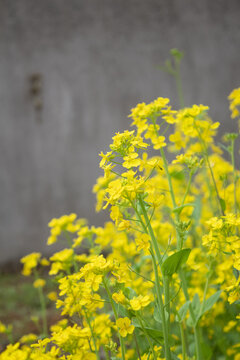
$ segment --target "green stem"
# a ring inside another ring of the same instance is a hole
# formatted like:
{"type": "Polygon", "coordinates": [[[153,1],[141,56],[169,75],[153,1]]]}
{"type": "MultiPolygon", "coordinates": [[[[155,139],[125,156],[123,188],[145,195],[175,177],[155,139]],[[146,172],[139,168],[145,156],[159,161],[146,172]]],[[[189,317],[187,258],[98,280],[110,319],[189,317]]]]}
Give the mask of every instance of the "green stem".
{"type": "Polygon", "coordinates": [[[195,121],[194,120],[194,125],[196,130],[198,134],[198,137],[201,143],[204,155],[209,169],[214,187],[218,201],[219,208],[221,215],[225,216],[224,215],[224,210],[222,206],[221,199],[218,190],[216,182],[212,168],[210,164],[208,152],[207,146],[206,145],[197,126],[195,121]]]}
{"type": "Polygon", "coordinates": [[[182,348],[182,360],[186,360],[186,344],[185,340],[184,329],[183,322],[181,322],[179,323],[180,329],[181,338],[182,348]]]}
{"type": "Polygon", "coordinates": [[[157,360],[156,357],[153,346],[152,342],[149,336],[148,335],[147,331],[145,329],[144,325],[140,316],[136,313],[136,316],[138,320],[140,323],[142,329],[146,337],[150,347],[151,348],[154,359],[155,360],[157,360]]]}
{"type": "MultiPolygon", "coordinates": [[[[166,173],[170,192],[173,206],[175,209],[176,205],[175,197],[172,184],[171,177],[168,170],[168,166],[165,154],[163,148],[160,149],[164,164],[164,168],[166,173]]],[[[195,325],[194,329],[196,348],[197,360],[202,360],[200,348],[200,340],[199,331],[197,327],[195,325]]],[[[180,269],[179,271],[179,275],[182,282],[182,285],[184,294],[186,301],[190,301],[188,293],[186,280],[184,272],[180,269]]],[[[177,247],[179,251],[181,248],[181,239],[178,228],[176,226],[177,238],[177,247]]],[[[195,324],[196,320],[191,303],[189,307],[190,314],[194,324],[195,324]]],[[[179,214],[177,213],[175,215],[177,223],[179,220],[179,214]]]]}
{"type": "Polygon", "coordinates": [[[169,293],[169,276],[165,276],[163,277],[164,291],[164,300],[165,308],[168,314],[168,318],[166,322],[167,330],[168,334],[170,334],[170,302],[171,304],[169,293]]]}
{"type": "Polygon", "coordinates": [[[136,334],[134,331],[134,338],[136,346],[136,350],[138,355],[139,360],[141,360],[141,356],[139,347],[136,334]]]}
{"type": "MultiPolygon", "coordinates": [[[[181,107],[184,107],[184,101],[183,96],[182,85],[180,75],[180,64],[176,62],[176,70],[173,75],[175,76],[176,83],[179,100],[181,107]]],[[[166,160],[165,154],[163,149],[161,149],[161,153],[163,158],[164,163],[164,167],[167,175],[169,187],[172,199],[173,207],[176,208],[176,204],[170,175],[168,171],[168,166],[166,160]]],[[[195,339],[196,349],[197,360],[201,360],[200,341],[199,331],[197,327],[194,327],[194,335],[195,339]]],[[[181,273],[180,277],[182,280],[183,285],[183,289],[186,300],[189,300],[189,298],[186,281],[185,275],[180,269],[179,273],[181,273]]],[[[214,185],[220,206],[221,211],[224,213],[222,207],[215,180],[212,170],[209,163],[208,154],[207,155],[207,159],[208,165],[210,170],[214,185]]],[[[179,235],[178,229],[176,227],[177,235],[177,244],[178,250],[181,249],[181,238],[179,235]]],[[[191,304],[190,304],[189,308],[192,319],[195,317],[191,304]]],[[[179,214],[177,213],[175,214],[177,222],[179,219],[179,214]]]]}
{"type": "MultiPolygon", "coordinates": [[[[38,291],[40,303],[41,311],[42,322],[43,328],[42,327],[43,334],[44,336],[48,336],[47,318],[46,309],[46,303],[42,287],[38,287],[37,289],[38,291]]],[[[39,278],[39,276],[37,271],[35,268],[34,273],[35,280],[38,280],[39,278]]]]}
{"type": "Polygon", "coordinates": [[[162,257],[161,256],[156,238],[153,231],[152,227],[147,214],[143,200],[141,196],[139,196],[139,203],[141,207],[142,212],[145,220],[146,225],[145,228],[147,228],[153,245],[154,250],[156,254],[158,262],[161,268],[162,257]]]}
{"type": "Polygon", "coordinates": [[[181,206],[183,206],[185,202],[187,196],[189,192],[192,179],[193,173],[191,170],[190,172],[187,186],[182,202],[181,206]]]}
{"type": "Polygon", "coordinates": [[[200,310],[200,315],[201,315],[203,310],[206,298],[207,292],[209,281],[209,277],[208,275],[207,280],[205,284],[204,291],[203,299],[200,310]]]}
{"type": "MultiPolygon", "coordinates": [[[[118,318],[118,316],[115,305],[113,301],[111,293],[109,288],[107,282],[103,276],[103,284],[105,288],[108,295],[109,300],[111,304],[114,313],[115,319],[116,322],[118,318]]],[[[123,339],[121,335],[119,333],[119,338],[121,349],[122,359],[125,360],[125,347],[123,339]]]]}
{"type": "Polygon", "coordinates": [[[231,158],[233,169],[234,188],[234,211],[237,216],[238,210],[237,198],[236,189],[237,179],[236,175],[235,162],[234,149],[235,139],[232,139],[231,142],[231,158]]]}
{"type": "MultiPolygon", "coordinates": [[[[196,319],[193,308],[191,303],[190,302],[189,309],[190,314],[193,324],[194,322],[194,336],[196,348],[196,356],[197,360],[202,360],[201,350],[200,339],[200,334],[196,319]]],[[[186,301],[188,301],[190,300],[187,287],[187,284],[184,272],[183,272],[181,268],[179,271],[179,275],[182,282],[182,287],[183,291],[186,301]]]]}
{"type": "MultiPolygon", "coordinates": [[[[139,197],[139,203],[145,220],[146,226],[144,223],[143,225],[146,232],[149,233],[154,250],[157,258],[157,262],[156,262],[155,256],[153,251],[151,251],[152,259],[153,261],[156,284],[157,295],[163,324],[163,330],[165,346],[165,356],[167,360],[171,359],[171,355],[170,350],[168,338],[169,338],[169,328],[168,323],[166,320],[163,302],[162,297],[162,291],[160,285],[159,275],[158,274],[157,263],[158,262],[161,273],[162,273],[161,262],[162,264],[162,259],[156,238],[150,222],[147,213],[144,203],[140,195],[139,197]]],[[[169,290],[169,281],[165,281],[163,276],[164,296],[164,301],[170,311],[169,290]]],[[[142,223],[141,217],[139,217],[140,222],[142,223]]]]}
{"type": "Polygon", "coordinates": [[[46,306],[45,298],[44,296],[42,287],[38,287],[39,298],[40,300],[41,310],[43,326],[43,335],[46,336],[48,335],[47,323],[46,306]]]}
{"type": "Polygon", "coordinates": [[[162,298],[162,291],[160,285],[160,281],[158,273],[157,265],[155,257],[153,253],[153,251],[151,251],[152,258],[153,262],[154,271],[156,282],[155,280],[156,285],[156,289],[159,307],[160,307],[160,313],[162,321],[163,332],[164,340],[165,348],[164,346],[166,360],[170,360],[171,358],[171,354],[170,350],[169,339],[168,326],[167,326],[165,314],[163,301],[162,298]]]}
{"type": "Polygon", "coordinates": [[[170,174],[168,170],[168,163],[165,154],[163,147],[162,149],[161,147],[160,151],[163,161],[163,166],[166,174],[169,187],[170,195],[171,195],[172,203],[174,208],[176,207],[176,203],[173,188],[170,174]]]}
{"type": "Polygon", "coordinates": [[[14,341],[12,331],[12,326],[10,325],[8,325],[6,329],[6,333],[8,340],[10,344],[14,344],[14,341]]]}
{"type": "Polygon", "coordinates": [[[99,351],[98,353],[96,342],[93,331],[90,320],[87,315],[86,311],[84,310],[86,320],[90,329],[93,341],[94,348],[97,359],[100,360],[99,351]]]}
{"type": "MultiPolygon", "coordinates": [[[[162,149],[161,147],[160,151],[163,161],[163,165],[167,178],[170,194],[172,202],[173,208],[175,208],[177,207],[175,197],[172,183],[171,176],[168,169],[168,163],[165,154],[163,147],[162,149]]],[[[176,226],[177,242],[177,250],[181,250],[182,244],[181,237],[178,230],[176,226]]],[[[177,223],[179,222],[179,214],[177,211],[175,214],[175,218],[177,223]]]]}
{"type": "Polygon", "coordinates": [[[105,346],[103,346],[106,356],[106,358],[107,360],[111,360],[109,354],[109,353],[105,346]]]}
{"type": "MultiPolygon", "coordinates": [[[[67,231],[65,229],[64,233],[68,243],[69,247],[70,248],[74,248],[72,247],[73,243],[72,240],[67,231]]],[[[74,254],[72,259],[72,263],[74,267],[75,272],[78,272],[79,268],[75,259],[75,254],[74,254]]]]}
{"type": "Polygon", "coordinates": [[[202,356],[200,342],[200,330],[197,324],[194,328],[194,336],[196,348],[196,358],[200,360],[202,360],[202,356]]]}

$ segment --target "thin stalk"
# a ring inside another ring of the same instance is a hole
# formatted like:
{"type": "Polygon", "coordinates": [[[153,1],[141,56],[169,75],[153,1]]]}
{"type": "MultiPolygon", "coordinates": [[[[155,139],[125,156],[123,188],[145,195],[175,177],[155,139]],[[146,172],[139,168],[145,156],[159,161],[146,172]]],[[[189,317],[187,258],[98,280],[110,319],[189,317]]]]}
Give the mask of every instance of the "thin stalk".
{"type": "MultiPolygon", "coordinates": [[[[118,316],[115,305],[112,299],[111,293],[107,284],[107,283],[103,277],[103,284],[105,288],[108,295],[109,300],[111,304],[114,314],[115,318],[115,322],[118,318],[118,316]]],[[[119,338],[121,349],[121,351],[122,359],[125,360],[125,347],[123,339],[121,335],[119,333],[119,338]]]]}
{"type": "Polygon", "coordinates": [[[109,353],[105,346],[103,346],[106,356],[106,360],[111,360],[109,354],[109,353]]]}
{"type": "Polygon", "coordinates": [[[87,315],[86,311],[84,310],[85,315],[86,319],[87,322],[90,329],[93,341],[94,349],[97,359],[100,360],[100,358],[99,353],[97,349],[95,337],[93,331],[90,320],[87,315]]]}
{"type": "MultiPolygon", "coordinates": [[[[163,147],[162,149],[161,147],[160,151],[163,161],[163,166],[166,174],[169,187],[173,208],[176,208],[176,202],[173,187],[172,183],[171,176],[168,169],[168,163],[165,154],[163,147]]],[[[177,250],[181,250],[182,245],[181,242],[181,237],[178,230],[176,226],[177,240],[177,250]]],[[[177,211],[175,214],[175,218],[177,223],[179,222],[179,214],[177,211]]]]}
{"type": "Polygon", "coordinates": [[[202,359],[202,356],[200,342],[200,330],[198,326],[196,325],[194,328],[194,336],[196,348],[196,358],[198,359],[202,359]]]}
{"type": "MultiPolygon", "coordinates": [[[[163,302],[162,297],[162,291],[160,286],[160,282],[158,274],[157,264],[153,250],[151,252],[156,282],[156,286],[157,294],[163,326],[163,333],[165,345],[165,356],[167,360],[171,359],[171,355],[170,350],[168,338],[169,336],[169,328],[168,323],[166,320],[163,302]]],[[[151,240],[153,246],[161,272],[162,274],[162,268],[161,266],[162,262],[162,258],[158,246],[157,240],[155,236],[145,208],[144,203],[140,195],[139,198],[139,202],[143,215],[146,225],[143,222],[140,215],[138,215],[140,220],[143,225],[146,232],[149,233],[151,240]]],[[[169,281],[163,281],[164,291],[164,301],[170,311],[169,290],[169,281]]]]}
{"type": "MultiPolygon", "coordinates": [[[[175,70],[172,74],[175,78],[176,84],[179,100],[181,107],[184,107],[184,102],[183,95],[182,84],[180,74],[180,62],[175,61],[175,70]]],[[[207,157],[206,158],[207,162],[211,175],[214,185],[214,186],[217,196],[220,208],[220,213],[221,211],[223,216],[224,214],[224,213],[220,199],[220,198],[216,184],[216,183],[212,169],[211,169],[208,157],[208,153],[206,153],[207,157]]],[[[200,140],[202,140],[202,141],[204,145],[201,135],[196,127],[200,140]]],[[[174,207],[176,207],[176,204],[175,206],[173,202],[174,207]]]]}
{"type": "Polygon", "coordinates": [[[180,325],[181,344],[182,342],[182,360],[186,360],[186,343],[185,339],[184,330],[183,322],[180,322],[179,327],[180,325]]]}
{"type": "Polygon", "coordinates": [[[163,301],[162,298],[162,291],[160,285],[160,278],[159,280],[157,265],[155,257],[153,253],[154,252],[151,252],[153,263],[154,271],[156,282],[156,289],[159,307],[160,307],[160,311],[162,322],[163,332],[164,340],[165,348],[164,346],[166,360],[171,360],[171,354],[170,350],[169,339],[168,326],[167,326],[165,314],[163,301]]]}
{"type": "MultiPolygon", "coordinates": [[[[190,315],[192,320],[194,324],[194,336],[196,348],[196,354],[197,360],[202,360],[201,350],[200,339],[200,335],[199,328],[197,324],[196,317],[193,310],[192,304],[190,302],[189,309],[190,315]]],[[[182,286],[184,294],[186,301],[188,301],[190,300],[188,292],[186,280],[184,272],[180,268],[179,273],[180,278],[182,281],[182,286]]]]}
{"type": "Polygon", "coordinates": [[[145,220],[146,226],[152,242],[153,243],[153,247],[156,254],[159,265],[161,265],[162,260],[158,245],[157,241],[155,236],[150,222],[148,217],[147,212],[145,208],[144,203],[141,196],[139,196],[139,203],[141,207],[142,212],[145,220]]]}
{"type": "Polygon", "coordinates": [[[166,322],[167,330],[168,334],[170,334],[170,304],[171,302],[169,292],[169,283],[170,279],[169,276],[165,276],[163,277],[164,291],[164,298],[165,308],[168,314],[168,318],[166,322]]]}
{"type": "Polygon", "coordinates": [[[7,326],[6,330],[6,334],[9,342],[10,344],[14,344],[13,334],[12,333],[12,328],[10,324],[9,326],[7,326]]]}
{"type": "Polygon", "coordinates": [[[135,331],[134,334],[134,338],[136,346],[136,350],[138,355],[139,360],[141,360],[141,356],[139,347],[136,335],[135,331]]]}
{"type": "Polygon", "coordinates": [[[43,335],[46,336],[48,335],[47,323],[46,306],[45,298],[43,292],[42,287],[38,287],[38,291],[39,295],[41,310],[43,326],[43,335]]]}
{"type": "Polygon", "coordinates": [[[187,187],[182,201],[181,206],[183,206],[185,202],[187,196],[189,192],[192,179],[193,173],[194,172],[190,171],[189,176],[187,187]]]}
{"type": "Polygon", "coordinates": [[[202,313],[204,306],[206,298],[207,292],[209,281],[209,277],[208,275],[207,280],[205,284],[204,291],[203,299],[200,310],[200,314],[202,314],[202,313]]]}
{"type": "Polygon", "coordinates": [[[196,124],[197,123],[194,123],[196,131],[197,131],[199,139],[201,143],[203,149],[203,153],[205,157],[207,163],[211,176],[214,187],[218,201],[219,208],[221,215],[225,216],[224,215],[224,210],[222,206],[221,199],[218,190],[216,182],[212,168],[210,164],[208,152],[206,145],[196,124]]]}
{"type": "MultiPolygon", "coordinates": [[[[180,67],[179,63],[176,63],[176,70],[174,74],[180,103],[181,107],[184,107],[183,93],[182,89],[182,85],[180,75],[180,67]]],[[[175,198],[174,194],[170,175],[168,169],[167,161],[164,161],[164,159],[166,160],[165,154],[163,149],[161,149],[161,152],[165,166],[164,167],[167,175],[169,187],[171,194],[173,206],[175,209],[176,205],[175,198]]],[[[196,352],[197,360],[202,360],[201,354],[199,330],[198,327],[194,327],[194,335],[196,347],[196,352]]],[[[183,291],[186,299],[188,302],[189,298],[185,275],[180,268],[179,272],[180,278],[182,281],[183,291]]],[[[208,157],[207,155],[207,160],[208,164],[214,184],[214,185],[220,206],[221,211],[223,211],[215,180],[209,161],[208,157]]],[[[193,321],[195,317],[191,303],[189,307],[191,317],[193,321]]],[[[179,233],[176,227],[177,235],[177,246],[179,250],[179,244],[181,240],[179,233]]],[[[176,220],[179,221],[179,215],[180,214],[176,213],[176,220]]],[[[180,247],[181,250],[181,244],[180,247]]],[[[184,200],[185,202],[185,197],[184,200]]]]}
{"type": "MultiPolygon", "coordinates": [[[[68,243],[70,249],[71,247],[73,250],[73,242],[67,231],[65,229],[64,233],[68,243]]],[[[72,262],[74,269],[75,272],[78,272],[79,268],[75,259],[75,252],[72,258],[72,262]]]]}
{"type": "MultiPolygon", "coordinates": [[[[37,289],[38,291],[40,303],[41,311],[42,323],[43,329],[42,327],[43,334],[44,336],[48,336],[47,316],[46,311],[46,303],[42,287],[38,287],[37,289]]],[[[38,280],[39,278],[39,276],[37,271],[35,268],[34,274],[35,280],[38,280]]]]}
{"type": "MultiPolygon", "coordinates": [[[[170,192],[172,200],[173,207],[175,208],[176,206],[175,195],[173,189],[171,178],[170,174],[168,170],[168,166],[164,150],[163,151],[163,148],[160,149],[164,164],[164,168],[166,173],[170,192]]],[[[197,326],[195,326],[194,329],[196,349],[197,360],[202,360],[201,353],[200,344],[200,340],[199,331],[197,326]]],[[[179,271],[179,275],[182,282],[182,286],[184,294],[186,301],[190,300],[189,297],[186,280],[184,272],[183,273],[181,269],[179,271]]],[[[177,247],[179,251],[181,248],[181,239],[178,228],[176,226],[177,238],[177,247]]],[[[195,315],[193,311],[192,305],[190,303],[189,309],[191,317],[193,321],[194,324],[196,321],[195,315]]],[[[176,219],[177,223],[179,221],[179,217],[178,213],[175,214],[176,219]]]]}
{"type": "Polygon", "coordinates": [[[174,209],[176,207],[176,203],[173,188],[170,174],[168,170],[168,165],[164,150],[165,149],[161,148],[160,151],[163,161],[163,166],[167,177],[169,188],[170,193],[174,209]]]}
{"type": "Polygon", "coordinates": [[[157,360],[154,350],[152,342],[149,336],[148,335],[147,331],[145,329],[144,325],[140,316],[136,313],[136,316],[140,323],[142,329],[146,337],[152,352],[154,360],[157,360]]]}
{"type": "Polygon", "coordinates": [[[237,198],[236,189],[237,180],[236,173],[235,162],[234,149],[235,139],[232,139],[231,142],[231,158],[233,169],[234,188],[234,211],[237,216],[238,210],[237,198]]]}
{"type": "MultiPolygon", "coordinates": [[[[158,302],[159,307],[160,307],[159,311],[162,319],[163,332],[165,347],[165,354],[166,360],[171,360],[171,356],[169,342],[169,337],[166,320],[163,301],[162,296],[162,290],[160,285],[160,281],[158,273],[157,262],[158,261],[160,269],[161,271],[161,263],[162,261],[156,238],[155,237],[153,230],[149,221],[145,207],[141,197],[139,197],[139,200],[140,204],[144,217],[145,221],[147,225],[144,223],[137,209],[132,202],[131,202],[134,209],[136,213],[136,215],[145,233],[149,233],[150,237],[152,241],[150,249],[150,253],[151,253],[154,271],[155,279],[155,283],[158,302]],[[159,259],[156,261],[152,246],[152,244],[154,245],[155,243],[158,253],[159,259]]],[[[167,299],[167,302],[169,302],[169,299],[167,299]]]]}

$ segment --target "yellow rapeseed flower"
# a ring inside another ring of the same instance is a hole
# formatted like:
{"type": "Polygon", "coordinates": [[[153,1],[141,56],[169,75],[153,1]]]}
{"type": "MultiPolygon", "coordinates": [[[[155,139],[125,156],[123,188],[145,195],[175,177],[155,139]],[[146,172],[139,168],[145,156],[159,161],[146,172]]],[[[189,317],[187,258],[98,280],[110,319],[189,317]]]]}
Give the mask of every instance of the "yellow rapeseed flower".
{"type": "Polygon", "coordinates": [[[234,118],[238,117],[240,114],[239,110],[240,104],[240,88],[235,88],[230,94],[228,98],[230,102],[230,108],[229,106],[231,113],[231,117],[234,118]]]}
{"type": "Polygon", "coordinates": [[[36,280],[35,280],[33,284],[34,287],[36,288],[40,288],[45,286],[46,282],[44,279],[40,279],[40,278],[36,280]]]}
{"type": "Polygon", "coordinates": [[[21,257],[21,262],[23,265],[22,275],[27,276],[31,275],[33,269],[37,267],[39,260],[41,256],[41,253],[37,252],[34,252],[22,258],[21,257]]]}
{"type": "Polygon", "coordinates": [[[121,289],[119,292],[120,293],[113,293],[112,296],[113,300],[117,303],[124,304],[127,300],[122,291],[121,289]]]}
{"type": "Polygon", "coordinates": [[[119,332],[122,337],[126,337],[128,334],[132,334],[134,330],[134,326],[132,325],[131,324],[131,320],[127,317],[123,317],[125,318],[121,318],[117,319],[116,324],[119,329],[119,332]]]}
{"type": "Polygon", "coordinates": [[[136,311],[137,311],[144,307],[148,306],[151,301],[150,297],[148,295],[144,296],[140,295],[141,296],[135,297],[131,300],[130,301],[131,308],[136,311]]]}

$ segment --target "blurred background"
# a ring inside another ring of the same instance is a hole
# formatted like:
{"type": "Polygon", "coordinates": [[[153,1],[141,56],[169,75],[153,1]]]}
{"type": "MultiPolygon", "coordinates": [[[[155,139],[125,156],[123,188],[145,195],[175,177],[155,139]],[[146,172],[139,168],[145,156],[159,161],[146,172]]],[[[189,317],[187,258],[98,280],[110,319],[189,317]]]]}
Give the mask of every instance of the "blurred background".
{"type": "Polygon", "coordinates": [[[227,96],[233,88],[240,86],[240,0],[195,1],[191,0],[45,0],[38,1],[26,0],[0,0],[0,166],[0,264],[4,265],[32,251],[47,251],[45,243],[48,236],[48,223],[52,218],[73,212],[89,220],[90,224],[99,225],[106,219],[106,214],[95,214],[95,198],[91,189],[100,173],[98,153],[107,151],[114,133],[129,128],[130,122],[127,116],[136,104],[143,101],[148,102],[159,96],[170,98],[173,106],[179,107],[174,79],[159,68],[169,56],[170,49],[177,48],[185,53],[181,67],[185,104],[202,103],[210,106],[210,114],[215,121],[220,121],[228,132],[236,130],[236,123],[230,119],[227,96]]]}

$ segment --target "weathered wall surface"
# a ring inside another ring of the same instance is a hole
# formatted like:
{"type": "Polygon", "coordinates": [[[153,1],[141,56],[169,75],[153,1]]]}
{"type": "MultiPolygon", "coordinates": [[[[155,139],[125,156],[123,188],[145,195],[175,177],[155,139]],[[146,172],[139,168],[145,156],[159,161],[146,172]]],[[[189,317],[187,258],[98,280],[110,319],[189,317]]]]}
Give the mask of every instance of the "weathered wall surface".
{"type": "Polygon", "coordinates": [[[91,190],[96,178],[100,174],[98,153],[107,148],[113,133],[129,126],[128,114],[132,106],[141,101],[149,101],[158,96],[170,97],[177,106],[174,80],[157,68],[167,58],[170,49],[176,47],[186,52],[182,68],[186,104],[201,103],[211,105],[211,114],[215,120],[224,121],[229,131],[233,130],[234,123],[229,119],[227,96],[233,87],[240,86],[240,54],[239,50],[240,30],[240,0],[193,1],[187,0],[43,0],[39,1],[25,0],[0,0],[0,169],[0,262],[19,257],[28,252],[45,249],[45,241],[48,234],[47,223],[52,217],[75,211],[79,216],[89,218],[92,223],[101,223],[103,215],[96,216],[94,210],[95,200],[91,190]],[[33,98],[30,94],[30,76],[38,72],[42,78],[42,95],[43,107],[39,120],[33,105],[33,98]]]}

